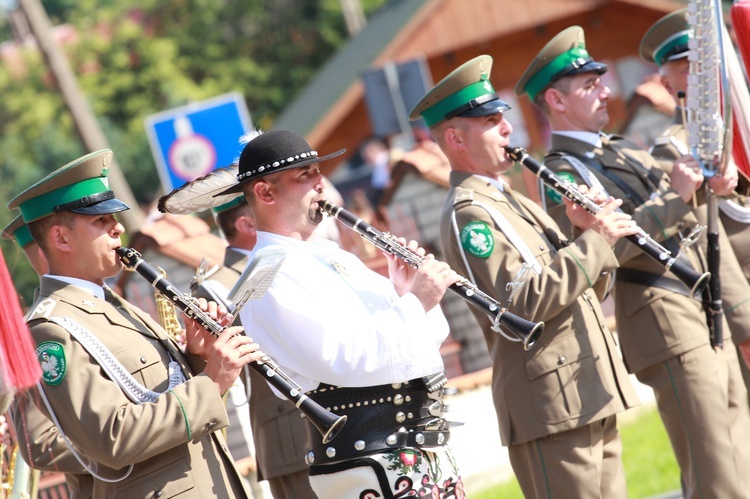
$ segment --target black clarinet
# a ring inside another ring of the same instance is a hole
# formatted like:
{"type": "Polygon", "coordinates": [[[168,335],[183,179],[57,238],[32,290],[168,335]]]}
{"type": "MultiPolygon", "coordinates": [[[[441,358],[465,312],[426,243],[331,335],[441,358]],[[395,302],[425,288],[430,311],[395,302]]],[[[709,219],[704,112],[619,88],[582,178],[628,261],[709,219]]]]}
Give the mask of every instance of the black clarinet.
{"type": "MultiPolygon", "coordinates": [[[[459,280],[447,288],[484,312],[494,321],[493,329],[497,330],[497,326],[501,325],[522,342],[525,350],[529,350],[537,341],[543,331],[544,326],[543,322],[534,323],[508,312],[498,301],[480,290],[470,280],[459,276],[459,280]]],[[[318,201],[322,211],[335,218],[358,233],[366,240],[381,249],[403,260],[414,268],[419,268],[423,262],[424,258],[399,243],[396,237],[388,233],[382,232],[345,209],[326,200],[318,201]]]]}
{"type": "MultiPolygon", "coordinates": [[[[701,293],[708,283],[711,273],[699,273],[688,264],[671,255],[670,251],[658,243],[642,229],[638,228],[638,233],[626,237],[626,239],[636,245],[645,253],[664,266],[689,288],[693,296],[701,293]]],[[[505,147],[509,157],[529,169],[548,186],[583,208],[591,214],[597,214],[602,208],[579,191],[576,186],[563,180],[543,164],[532,158],[522,147],[505,147]]]]}
{"type": "MultiPolygon", "coordinates": [[[[347,416],[339,416],[328,411],[306,395],[301,388],[287,375],[280,368],[270,357],[264,356],[259,360],[248,365],[261,374],[266,381],[278,390],[303,413],[323,436],[323,443],[328,443],[339,433],[347,420],[347,416]]],[[[156,268],[143,260],[140,253],[130,248],[120,247],[115,250],[123,263],[129,268],[136,271],[142,276],[160,293],[168,299],[189,318],[196,321],[217,338],[226,328],[213,319],[199,307],[197,302],[190,294],[181,292],[162,275],[156,268]]]]}

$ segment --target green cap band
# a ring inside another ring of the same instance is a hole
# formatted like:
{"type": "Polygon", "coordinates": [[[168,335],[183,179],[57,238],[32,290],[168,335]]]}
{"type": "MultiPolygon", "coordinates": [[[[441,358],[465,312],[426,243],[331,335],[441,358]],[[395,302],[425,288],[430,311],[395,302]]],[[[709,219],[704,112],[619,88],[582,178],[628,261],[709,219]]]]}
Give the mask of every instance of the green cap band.
{"type": "Polygon", "coordinates": [[[238,206],[245,200],[244,195],[240,195],[234,199],[217,207],[213,207],[212,210],[217,215],[238,206]]]}
{"type": "Polygon", "coordinates": [[[467,86],[441,100],[431,107],[424,110],[421,114],[428,128],[444,120],[447,114],[475,99],[485,95],[496,93],[488,79],[484,79],[467,86]]]}
{"type": "Polygon", "coordinates": [[[33,242],[34,242],[26,224],[24,224],[15,231],[13,235],[18,245],[22,248],[24,248],[33,242]]]}
{"type": "Polygon", "coordinates": [[[524,89],[532,102],[542,90],[547,87],[554,77],[563,70],[569,67],[579,67],[588,62],[593,61],[584,46],[577,46],[559,55],[542,68],[532,77],[528,81],[524,89]],[[577,66],[573,63],[579,61],[577,66]]]}
{"type": "Polygon", "coordinates": [[[105,175],[88,179],[83,181],[59,188],[50,192],[35,197],[21,204],[20,207],[25,222],[28,223],[52,214],[57,206],[109,190],[105,172],[105,175]]]}
{"type": "Polygon", "coordinates": [[[654,51],[654,61],[660,68],[672,55],[680,54],[687,51],[689,41],[692,37],[692,30],[685,30],[674,35],[668,39],[654,51]]]}

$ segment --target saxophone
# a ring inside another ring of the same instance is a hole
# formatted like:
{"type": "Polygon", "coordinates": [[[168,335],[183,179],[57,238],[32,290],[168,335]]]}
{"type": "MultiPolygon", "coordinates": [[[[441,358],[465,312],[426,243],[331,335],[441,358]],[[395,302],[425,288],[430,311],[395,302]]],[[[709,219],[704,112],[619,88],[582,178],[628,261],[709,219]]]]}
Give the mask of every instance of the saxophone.
{"type": "MultiPolygon", "coordinates": [[[[159,291],[155,291],[154,297],[156,303],[157,321],[172,339],[178,343],[182,348],[185,344],[184,329],[178,318],[174,304],[159,291]]],[[[166,273],[161,267],[156,267],[163,278],[166,278],[166,273]]]]}
{"type": "Polygon", "coordinates": [[[0,498],[23,499],[29,499],[36,496],[39,473],[31,468],[23,461],[19,452],[18,444],[17,442],[12,445],[12,449],[8,457],[7,470],[5,470],[3,461],[6,457],[6,448],[5,444],[0,444],[0,470],[3,474],[0,484],[0,498]]]}
{"type": "MultiPolygon", "coordinates": [[[[5,469],[5,456],[7,448],[4,443],[0,443],[0,498],[6,498],[8,491],[13,487],[13,470],[11,469],[12,457],[9,460],[9,464],[7,473],[5,469]]],[[[15,450],[14,448],[10,455],[15,451],[15,450]]]]}

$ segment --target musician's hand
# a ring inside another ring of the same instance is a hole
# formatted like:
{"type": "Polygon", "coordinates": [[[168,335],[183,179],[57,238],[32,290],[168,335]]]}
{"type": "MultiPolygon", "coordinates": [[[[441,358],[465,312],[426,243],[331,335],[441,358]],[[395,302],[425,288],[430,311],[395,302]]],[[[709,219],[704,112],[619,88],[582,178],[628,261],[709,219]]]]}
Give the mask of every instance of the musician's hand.
{"type": "MultiPolygon", "coordinates": [[[[587,210],[564,196],[562,198],[565,205],[565,211],[567,216],[575,226],[582,230],[586,230],[593,220],[592,216],[589,216],[587,210]]],[[[602,205],[610,199],[596,189],[589,190],[588,185],[582,184],[576,187],[580,193],[583,194],[597,205],[602,205]]]]}
{"type": "Polygon", "coordinates": [[[600,234],[611,247],[622,237],[638,233],[638,228],[631,216],[621,211],[616,211],[622,205],[622,200],[610,197],[605,203],[601,205],[600,211],[595,215],[591,214],[580,207],[574,206],[566,206],[566,210],[570,210],[571,221],[580,229],[584,231],[590,229],[595,231],[600,234]]]}
{"type": "Polygon", "coordinates": [[[611,198],[607,195],[595,187],[590,187],[585,184],[581,184],[577,186],[578,191],[586,196],[590,200],[594,203],[601,206],[608,202],[611,198]]]}
{"type": "Polygon", "coordinates": [[[417,242],[412,240],[407,245],[404,238],[399,238],[398,242],[423,259],[419,269],[414,268],[404,260],[384,251],[387,258],[390,278],[399,296],[411,292],[419,299],[426,311],[431,310],[440,300],[449,286],[458,280],[459,276],[453,271],[449,267],[446,263],[435,260],[432,254],[426,254],[424,248],[419,247],[417,242]]]}
{"type": "Polygon", "coordinates": [[[695,158],[689,155],[685,155],[678,159],[674,164],[671,175],[671,183],[672,187],[687,204],[692,198],[694,193],[700,186],[704,179],[702,171],[695,158]]]}
{"type": "MultiPolygon", "coordinates": [[[[383,254],[385,255],[388,265],[389,276],[399,296],[402,296],[408,292],[418,271],[402,259],[384,250],[383,254]]],[[[425,257],[425,250],[418,246],[417,242],[412,240],[407,245],[404,238],[398,238],[397,242],[410,250],[420,257],[425,257]]]]}
{"type": "Polygon", "coordinates": [[[238,377],[243,367],[251,362],[260,360],[264,355],[259,349],[259,345],[249,337],[242,334],[243,328],[236,326],[225,329],[206,350],[206,366],[202,372],[212,379],[218,391],[223,395],[233,384],[238,377]]]}
{"type": "Polygon", "coordinates": [[[708,181],[711,188],[717,196],[728,196],[732,194],[737,186],[738,180],[738,174],[736,165],[733,161],[729,161],[723,174],[717,174],[710,178],[708,181]]]}
{"type": "Polygon", "coordinates": [[[428,254],[425,258],[414,279],[410,290],[420,301],[424,307],[425,311],[429,311],[439,303],[448,287],[458,281],[459,277],[446,263],[436,260],[432,254],[428,254]]]}
{"type": "MultiPolygon", "coordinates": [[[[183,314],[183,318],[186,327],[185,332],[185,338],[186,348],[189,353],[196,355],[206,360],[206,350],[216,339],[212,334],[197,322],[189,318],[183,314]]],[[[200,297],[197,301],[199,308],[220,325],[225,327],[230,325],[233,321],[234,317],[228,313],[225,306],[212,301],[208,302],[200,297]]]]}

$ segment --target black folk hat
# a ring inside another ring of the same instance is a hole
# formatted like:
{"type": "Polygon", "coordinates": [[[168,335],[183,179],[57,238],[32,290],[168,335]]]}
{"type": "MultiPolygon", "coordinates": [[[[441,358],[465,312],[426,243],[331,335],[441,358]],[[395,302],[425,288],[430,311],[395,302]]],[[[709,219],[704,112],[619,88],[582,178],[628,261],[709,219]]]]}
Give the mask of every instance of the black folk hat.
{"type": "Polygon", "coordinates": [[[284,130],[273,130],[259,135],[247,143],[240,156],[238,166],[237,183],[215,196],[223,195],[242,191],[242,184],[269,174],[289,169],[302,167],[313,163],[320,162],[342,155],[347,149],[342,149],[322,157],[318,156],[318,152],[313,149],[304,138],[292,131],[284,130]]]}

